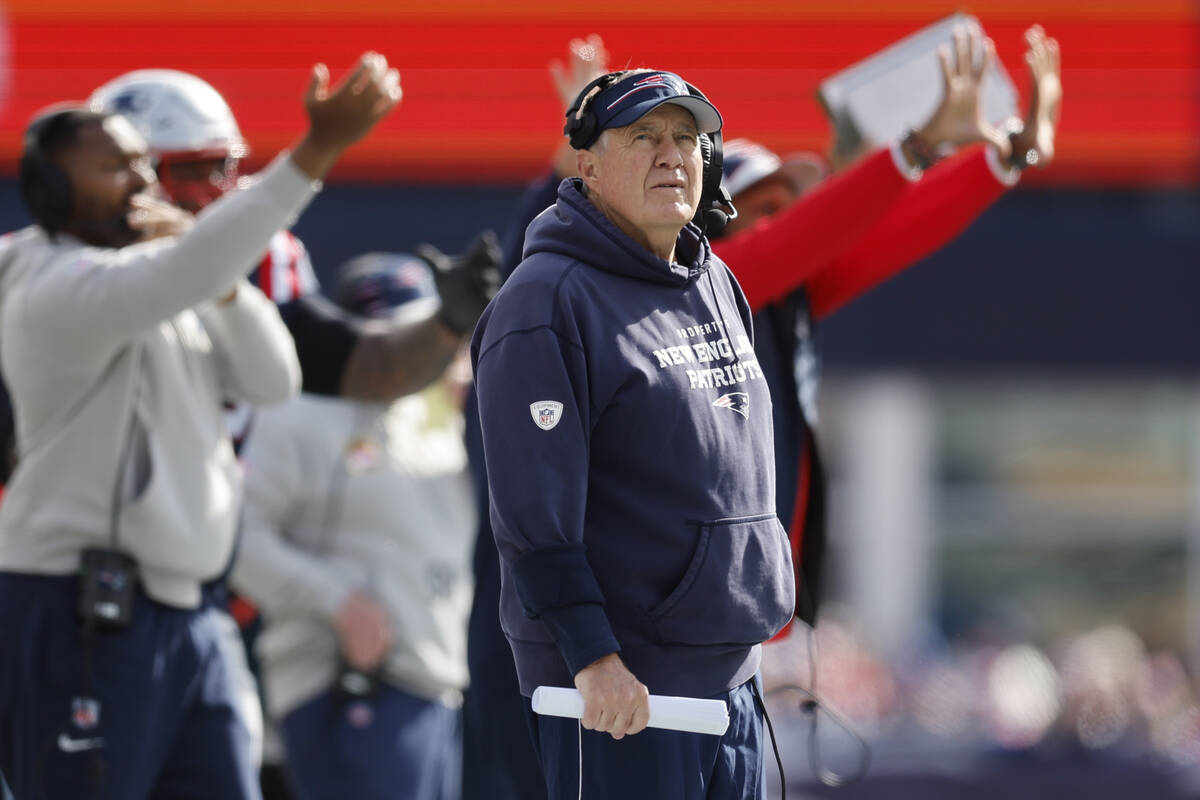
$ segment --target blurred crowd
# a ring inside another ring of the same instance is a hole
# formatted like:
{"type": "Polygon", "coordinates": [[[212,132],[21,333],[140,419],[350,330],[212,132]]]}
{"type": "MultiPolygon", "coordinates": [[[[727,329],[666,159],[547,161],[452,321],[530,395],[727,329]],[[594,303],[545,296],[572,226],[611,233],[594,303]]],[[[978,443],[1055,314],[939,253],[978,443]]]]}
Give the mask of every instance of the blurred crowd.
{"type": "Polygon", "coordinates": [[[949,641],[928,640],[903,664],[886,664],[856,635],[852,611],[842,605],[828,608],[811,638],[799,629],[770,649],[764,661],[764,681],[781,715],[802,716],[795,686],[809,686],[815,667],[821,699],[844,716],[867,740],[886,751],[890,739],[916,737],[925,742],[930,753],[997,750],[1059,756],[1078,751],[1117,753],[1182,768],[1200,765],[1200,702],[1193,682],[1177,651],[1150,649],[1129,626],[1114,623],[1042,643],[1021,640],[985,626],[949,641]]]}

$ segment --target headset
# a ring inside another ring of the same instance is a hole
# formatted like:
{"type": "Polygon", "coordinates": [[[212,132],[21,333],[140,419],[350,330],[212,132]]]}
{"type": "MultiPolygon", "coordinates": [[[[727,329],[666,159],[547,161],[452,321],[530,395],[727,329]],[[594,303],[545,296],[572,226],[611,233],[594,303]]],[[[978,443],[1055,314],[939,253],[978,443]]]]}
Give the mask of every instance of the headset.
{"type": "MultiPolygon", "coordinates": [[[[736,218],[737,214],[728,191],[721,186],[723,162],[722,135],[720,130],[712,133],[700,133],[699,142],[703,166],[701,199],[693,221],[709,236],[718,236],[729,220],[736,218]]],[[[593,100],[607,89],[630,75],[630,71],[618,71],[603,75],[593,80],[581,90],[566,113],[564,133],[575,150],[590,148],[602,132],[598,128],[598,118],[591,106],[593,100]]],[[[690,95],[708,102],[707,97],[693,85],[685,81],[685,85],[690,95]]]]}
{"type": "Polygon", "coordinates": [[[24,147],[19,166],[19,186],[25,204],[33,219],[42,227],[52,233],[62,228],[71,217],[74,206],[74,191],[68,175],[50,159],[45,149],[47,141],[56,137],[68,120],[80,113],[89,113],[85,108],[72,106],[54,110],[38,116],[29,124],[24,137],[24,147]]]}

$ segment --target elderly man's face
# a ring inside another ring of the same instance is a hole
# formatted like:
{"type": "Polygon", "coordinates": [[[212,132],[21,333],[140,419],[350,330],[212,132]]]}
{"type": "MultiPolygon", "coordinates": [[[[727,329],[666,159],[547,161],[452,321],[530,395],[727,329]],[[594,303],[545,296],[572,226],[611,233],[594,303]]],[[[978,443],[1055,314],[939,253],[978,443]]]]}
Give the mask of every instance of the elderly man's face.
{"type": "Polygon", "coordinates": [[[679,231],[694,215],[699,204],[702,187],[702,162],[696,123],[690,112],[674,104],[663,104],[627,127],[606,130],[605,139],[580,159],[581,173],[594,203],[627,234],[644,245],[669,238],[672,243],[679,231]]]}

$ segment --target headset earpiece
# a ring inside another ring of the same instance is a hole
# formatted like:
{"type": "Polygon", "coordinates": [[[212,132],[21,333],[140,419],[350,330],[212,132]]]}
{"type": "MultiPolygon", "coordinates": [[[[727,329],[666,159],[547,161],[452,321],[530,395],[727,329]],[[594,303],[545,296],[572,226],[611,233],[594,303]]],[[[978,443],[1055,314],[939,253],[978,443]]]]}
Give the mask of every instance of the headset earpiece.
{"type": "MultiPolygon", "coordinates": [[[[723,165],[722,131],[717,131],[712,133],[702,133],[699,137],[699,145],[703,162],[701,199],[694,221],[707,236],[714,237],[720,234],[729,220],[735,218],[737,214],[727,190],[721,186],[723,165]]],[[[686,87],[691,95],[707,100],[704,94],[694,86],[685,82],[686,87]]]]}
{"type": "Polygon", "coordinates": [[[593,80],[581,90],[566,113],[566,122],[564,126],[564,134],[568,136],[571,147],[577,150],[589,148],[597,137],[597,117],[590,107],[590,101],[597,95],[621,79],[625,73],[606,73],[593,80]]]}
{"type": "Polygon", "coordinates": [[[51,161],[45,151],[45,141],[50,131],[61,122],[66,115],[73,113],[78,109],[62,109],[42,116],[32,122],[27,130],[19,168],[19,183],[22,196],[29,212],[35,221],[50,233],[62,228],[71,217],[74,203],[74,192],[69,178],[63,170],[51,161]]]}

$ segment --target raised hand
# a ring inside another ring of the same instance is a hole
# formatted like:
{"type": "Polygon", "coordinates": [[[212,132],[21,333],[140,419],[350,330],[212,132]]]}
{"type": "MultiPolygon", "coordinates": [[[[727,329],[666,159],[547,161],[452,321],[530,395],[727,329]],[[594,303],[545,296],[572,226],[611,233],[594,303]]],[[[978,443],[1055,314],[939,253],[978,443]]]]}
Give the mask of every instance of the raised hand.
{"type": "Polygon", "coordinates": [[[568,58],[566,64],[556,59],[550,62],[551,75],[561,100],[564,111],[570,106],[580,91],[589,83],[609,71],[607,66],[608,54],[599,35],[591,34],[585,39],[572,39],[568,45],[568,58]]]}
{"type": "MultiPolygon", "coordinates": [[[[562,103],[562,109],[566,111],[583,88],[593,80],[608,72],[608,54],[599,35],[591,34],[585,39],[572,39],[568,45],[568,58],[565,64],[557,59],[550,62],[551,76],[562,103]]],[[[559,177],[568,177],[577,174],[577,155],[564,139],[554,157],[553,167],[559,177]]]]}
{"type": "Polygon", "coordinates": [[[433,267],[435,281],[442,304],[440,312],[442,319],[451,330],[460,335],[471,333],[479,317],[498,290],[501,283],[500,270],[504,256],[494,232],[485,229],[461,254],[447,255],[431,244],[419,244],[414,251],[433,267]]]}
{"type": "Polygon", "coordinates": [[[133,230],[139,232],[141,241],[180,235],[191,229],[194,224],[194,216],[188,212],[148,193],[141,193],[133,197],[130,202],[133,209],[127,216],[128,223],[133,230]]]}
{"type": "Polygon", "coordinates": [[[996,58],[994,44],[991,39],[985,38],[977,27],[958,26],[953,33],[953,48],[942,46],[938,51],[943,87],[942,101],[925,124],[916,133],[929,148],[948,146],[956,148],[982,141],[990,142],[1003,158],[1007,158],[1012,150],[1006,134],[983,117],[981,105],[981,89],[983,78],[996,58]]]}
{"type": "Polygon", "coordinates": [[[1025,55],[1031,78],[1030,103],[1022,131],[1013,137],[1013,151],[1019,155],[1032,151],[1037,156],[1026,161],[1042,168],[1054,159],[1056,130],[1059,121],[1062,96],[1061,67],[1059,45],[1055,39],[1047,37],[1040,25],[1033,25],[1025,34],[1028,49],[1025,55]]]}
{"type": "Polygon", "coordinates": [[[309,131],[291,156],[297,166],[314,178],[322,178],[345,149],[365,136],[399,101],[402,95],[398,70],[388,68],[386,59],[378,53],[368,52],[361,57],[353,71],[336,86],[331,88],[328,68],[322,63],[314,66],[304,102],[310,121],[309,131]]]}

